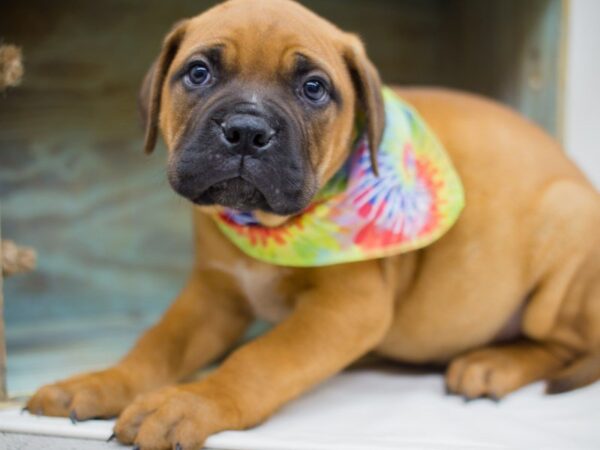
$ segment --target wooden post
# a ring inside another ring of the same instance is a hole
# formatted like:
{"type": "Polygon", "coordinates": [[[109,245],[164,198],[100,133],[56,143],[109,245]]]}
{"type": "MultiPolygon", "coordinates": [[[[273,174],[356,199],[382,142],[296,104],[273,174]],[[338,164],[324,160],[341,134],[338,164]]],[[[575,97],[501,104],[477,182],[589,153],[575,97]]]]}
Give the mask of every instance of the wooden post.
{"type": "MultiPolygon", "coordinates": [[[[23,74],[22,56],[20,48],[10,45],[0,45],[0,92],[7,88],[16,86],[20,84],[23,74]]],[[[0,401],[4,401],[8,399],[7,388],[7,358],[6,347],[4,313],[3,290],[3,254],[1,242],[1,232],[0,234],[0,401]]]]}
{"type": "MultiPolygon", "coordinates": [[[[7,385],[6,381],[7,365],[6,342],[5,338],[4,315],[3,290],[3,277],[1,267],[0,268],[0,402],[8,399],[7,390],[7,385]]],[[[0,267],[2,264],[3,258],[2,251],[2,247],[0,244],[0,267]]],[[[1,241],[1,228],[0,230],[0,243],[1,241]]]]}

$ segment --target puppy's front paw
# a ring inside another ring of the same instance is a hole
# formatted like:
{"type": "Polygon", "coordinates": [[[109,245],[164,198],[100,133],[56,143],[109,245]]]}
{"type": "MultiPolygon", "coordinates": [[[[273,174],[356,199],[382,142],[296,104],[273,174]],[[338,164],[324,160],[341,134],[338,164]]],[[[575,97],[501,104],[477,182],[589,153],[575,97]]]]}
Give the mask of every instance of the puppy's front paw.
{"type": "Polygon", "coordinates": [[[41,388],[29,399],[26,408],[32,414],[69,417],[73,420],[84,420],[92,418],[108,418],[117,416],[132,399],[135,394],[131,381],[124,372],[116,368],[112,368],[107,370],[79,375],[41,388]]]}
{"type": "Polygon", "coordinates": [[[219,402],[184,387],[168,387],[139,397],[130,405],[126,408],[116,423],[114,431],[117,438],[121,443],[134,445],[141,450],[194,450],[201,449],[207,437],[211,434],[229,428],[229,424],[233,425],[233,421],[228,419],[225,410],[219,402]]]}

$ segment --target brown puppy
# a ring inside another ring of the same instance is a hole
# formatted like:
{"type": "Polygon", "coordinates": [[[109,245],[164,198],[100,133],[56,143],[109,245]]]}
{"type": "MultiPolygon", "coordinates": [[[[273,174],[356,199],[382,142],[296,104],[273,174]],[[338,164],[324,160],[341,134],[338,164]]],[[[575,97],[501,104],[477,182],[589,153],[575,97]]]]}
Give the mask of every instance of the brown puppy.
{"type": "Polygon", "coordinates": [[[549,388],[555,392],[591,382],[598,373],[598,359],[592,356],[600,347],[600,197],[547,134],[506,108],[477,97],[440,90],[397,90],[398,94],[417,108],[445,146],[463,180],[468,204],[454,229],[425,249],[385,259],[312,269],[295,269],[272,266],[249,258],[220,233],[210,215],[221,206],[257,211],[263,224],[274,225],[301,211],[348,157],[356,110],[365,111],[372,148],[377,148],[384,127],[380,81],[359,40],[288,0],[233,0],[175,26],[145,81],[141,99],[147,116],[147,151],[154,147],[158,125],[169,149],[169,178],[175,190],[201,206],[195,208],[197,258],[188,283],[161,321],[146,333],[123,360],[108,370],[75,377],[41,389],[28,403],[29,411],[81,418],[120,416],[115,429],[118,440],[148,449],[199,449],[207,436],[222,430],[241,429],[260,423],[280,407],[369,351],[402,361],[450,363],[446,378],[450,391],[469,397],[502,396],[538,379],[553,379],[549,388]],[[174,385],[231,348],[256,315],[279,323],[272,331],[233,352],[215,372],[198,382],[174,385]],[[307,87],[324,95],[318,103],[306,98],[306,82],[317,79],[322,85],[307,87]],[[242,162],[239,153],[263,150],[261,163],[242,162]],[[228,136],[232,119],[245,134],[228,136]]]}

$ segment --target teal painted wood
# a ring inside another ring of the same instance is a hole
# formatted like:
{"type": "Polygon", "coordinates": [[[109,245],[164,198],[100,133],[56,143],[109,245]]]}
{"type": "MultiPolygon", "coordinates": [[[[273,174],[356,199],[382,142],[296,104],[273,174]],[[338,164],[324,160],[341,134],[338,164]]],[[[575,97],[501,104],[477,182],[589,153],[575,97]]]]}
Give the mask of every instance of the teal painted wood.
{"type": "Polygon", "coordinates": [[[526,58],[520,77],[522,88],[520,98],[517,104],[518,109],[558,137],[562,137],[563,124],[561,123],[563,113],[562,109],[564,92],[562,84],[566,62],[565,48],[563,42],[567,39],[564,19],[566,4],[564,0],[538,1],[532,7],[530,22],[532,26],[524,47],[526,58]]]}
{"type": "MultiPolygon", "coordinates": [[[[0,169],[0,180],[11,180],[22,187],[6,194],[3,203],[4,225],[7,235],[36,248],[39,253],[38,269],[32,274],[15,277],[5,281],[6,316],[9,360],[9,388],[18,382],[17,356],[37,349],[34,364],[43,353],[63,352],[66,344],[89,342],[95,336],[104,339],[122,352],[133,342],[129,328],[138,332],[160,313],[177,293],[190,266],[191,250],[188,207],[171,193],[163,179],[162,161],[143,160],[136,145],[134,160],[140,158],[139,163],[134,164],[121,157],[109,161],[87,150],[91,145],[84,141],[62,142],[62,149],[47,156],[32,154],[20,148],[18,155],[12,154],[15,163],[8,172],[4,166],[0,169]],[[110,326],[112,318],[125,318],[129,325],[120,331],[118,340],[110,326]],[[64,164],[70,167],[68,174],[64,164]]],[[[69,356],[79,364],[83,358],[73,351],[69,356]]],[[[58,367],[74,367],[56,360],[58,367]]]]}
{"type": "MultiPolygon", "coordinates": [[[[150,158],[144,157],[135,100],[139,80],[158,48],[161,37],[170,24],[154,20],[144,52],[137,49],[129,31],[135,27],[135,17],[124,18],[116,11],[97,4],[64,2],[3,3],[0,28],[5,37],[24,46],[26,74],[23,86],[0,96],[0,188],[5,235],[39,250],[39,266],[35,273],[6,280],[5,287],[10,392],[28,390],[54,376],[108,363],[126,350],[143,327],[155,319],[177,293],[189,269],[192,254],[189,207],[168,188],[164,171],[164,150],[150,158]]],[[[145,7],[136,17],[144,21],[145,7]]]]}
{"type": "MultiPolygon", "coordinates": [[[[3,285],[3,271],[1,266],[3,265],[3,256],[2,245],[0,245],[0,402],[5,401],[8,395],[7,386],[7,363],[6,344],[5,329],[4,308],[3,285]]],[[[2,242],[1,221],[0,222],[0,243],[2,242]]],[[[1,218],[1,207],[0,209],[0,220],[1,218]]]]}
{"type": "Polygon", "coordinates": [[[146,319],[132,319],[126,316],[120,318],[104,312],[103,316],[75,320],[68,316],[45,323],[34,322],[30,325],[10,326],[8,378],[8,391],[12,397],[29,394],[41,385],[65,378],[79,372],[102,369],[119,360],[127,349],[131,347],[139,335],[151,322],[146,319]]]}

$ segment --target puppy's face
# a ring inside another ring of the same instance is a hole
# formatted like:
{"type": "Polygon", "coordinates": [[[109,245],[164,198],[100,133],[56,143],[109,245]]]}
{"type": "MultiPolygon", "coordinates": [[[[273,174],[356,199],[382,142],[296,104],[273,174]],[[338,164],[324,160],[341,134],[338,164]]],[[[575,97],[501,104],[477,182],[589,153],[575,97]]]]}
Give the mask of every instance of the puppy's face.
{"type": "Polygon", "coordinates": [[[141,95],[142,110],[147,122],[147,152],[154,147],[158,125],[169,149],[168,176],[174,190],[198,205],[213,205],[286,216],[298,213],[308,205],[320,188],[342,164],[349,152],[357,108],[362,108],[367,115],[369,136],[373,149],[378,147],[383,127],[383,112],[379,80],[358,39],[341,31],[296,3],[286,0],[232,0],[194,18],[179,23],[167,37],[161,54],[146,77],[141,95]]]}

